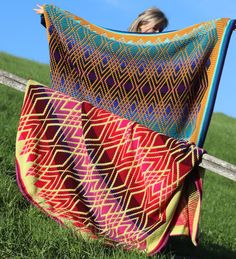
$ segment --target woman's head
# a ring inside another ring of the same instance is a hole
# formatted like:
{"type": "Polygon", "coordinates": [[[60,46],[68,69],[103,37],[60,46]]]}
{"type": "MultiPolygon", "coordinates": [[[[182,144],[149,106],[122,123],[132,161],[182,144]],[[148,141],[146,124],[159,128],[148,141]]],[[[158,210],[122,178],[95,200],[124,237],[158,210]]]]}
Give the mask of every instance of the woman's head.
{"type": "Polygon", "coordinates": [[[140,14],[139,15],[136,20],[132,23],[128,30],[132,32],[139,32],[143,33],[156,32],[160,32],[164,30],[167,26],[168,24],[168,20],[163,12],[159,9],[155,7],[153,7],[146,10],[140,14]]]}

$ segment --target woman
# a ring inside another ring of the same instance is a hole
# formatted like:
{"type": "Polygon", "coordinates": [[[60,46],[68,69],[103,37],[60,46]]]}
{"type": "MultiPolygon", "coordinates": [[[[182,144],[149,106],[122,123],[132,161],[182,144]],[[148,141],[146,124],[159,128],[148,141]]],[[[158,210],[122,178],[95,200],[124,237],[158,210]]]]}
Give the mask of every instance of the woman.
{"type": "Polygon", "coordinates": [[[132,32],[150,33],[161,32],[166,28],[168,24],[168,20],[163,12],[159,9],[155,7],[153,7],[146,10],[140,14],[138,16],[131,25],[128,30],[132,32]]]}
{"type": "MultiPolygon", "coordinates": [[[[153,7],[146,10],[140,14],[138,16],[131,25],[128,30],[128,31],[132,32],[149,33],[161,32],[166,28],[168,24],[168,20],[163,12],[159,9],[155,7],[153,7]]],[[[45,21],[43,13],[44,11],[42,6],[37,4],[38,8],[37,9],[33,9],[35,10],[37,14],[41,14],[41,23],[44,27],[45,25],[45,21]]]]}

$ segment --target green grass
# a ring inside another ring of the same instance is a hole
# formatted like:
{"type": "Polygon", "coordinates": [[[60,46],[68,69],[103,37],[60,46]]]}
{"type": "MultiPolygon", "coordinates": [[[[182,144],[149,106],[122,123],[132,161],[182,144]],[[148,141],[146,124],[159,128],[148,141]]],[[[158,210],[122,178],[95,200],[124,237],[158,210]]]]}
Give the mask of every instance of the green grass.
{"type": "MultiPolygon", "coordinates": [[[[18,189],[15,178],[14,167],[15,136],[23,98],[23,94],[13,89],[0,85],[0,197],[0,258],[98,258],[147,258],[141,253],[123,251],[119,249],[113,249],[102,245],[100,241],[88,242],[77,236],[71,231],[60,226],[27,202],[18,189]]],[[[194,247],[187,237],[175,237],[171,239],[166,248],[163,255],[158,255],[154,258],[170,258],[174,255],[182,255],[203,258],[236,258],[236,186],[234,182],[207,171],[204,178],[203,201],[200,228],[200,243],[198,247],[194,247]]],[[[236,144],[236,119],[228,117],[223,114],[214,114],[211,123],[205,144],[205,148],[208,153],[232,163],[236,164],[235,148],[236,144]]],[[[49,67],[46,65],[14,57],[4,53],[0,53],[0,68],[8,71],[27,79],[30,78],[45,84],[49,84],[49,67]]]]}
{"type": "Polygon", "coordinates": [[[31,79],[37,81],[46,85],[50,85],[50,79],[49,66],[45,64],[42,64],[26,59],[19,58],[5,53],[4,52],[0,52],[0,69],[7,71],[26,79],[31,79]]]}

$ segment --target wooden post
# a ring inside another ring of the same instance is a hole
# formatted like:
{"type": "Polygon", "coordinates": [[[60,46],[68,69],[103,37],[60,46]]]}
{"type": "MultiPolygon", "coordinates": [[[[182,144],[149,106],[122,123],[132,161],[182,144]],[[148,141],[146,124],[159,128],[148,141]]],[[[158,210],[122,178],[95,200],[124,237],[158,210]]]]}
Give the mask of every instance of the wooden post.
{"type": "Polygon", "coordinates": [[[27,82],[28,81],[24,79],[8,72],[1,70],[0,71],[0,83],[10,87],[15,88],[15,89],[20,91],[23,92],[25,91],[25,87],[27,82]]]}
{"type": "Polygon", "coordinates": [[[204,154],[202,158],[202,160],[199,166],[206,169],[210,171],[218,174],[234,181],[236,181],[236,166],[225,161],[217,158],[213,156],[206,154],[204,154]]]}

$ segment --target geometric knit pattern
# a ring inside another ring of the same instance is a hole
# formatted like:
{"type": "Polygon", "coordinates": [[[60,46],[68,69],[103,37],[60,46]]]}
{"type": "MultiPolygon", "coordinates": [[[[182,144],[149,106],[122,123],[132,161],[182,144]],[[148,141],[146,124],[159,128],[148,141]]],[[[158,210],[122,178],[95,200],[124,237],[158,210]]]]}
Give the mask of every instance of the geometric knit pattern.
{"type": "MultiPolygon", "coordinates": [[[[197,172],[192,170],[199,161],[204,151],[190,142],[172,138],[97,107],[86,101],[81,101],[62,93],[30,81],[26,92],[18,129],[16,145],[17,177],[20,189],[31,202],[55,220],[91,237],[103,237],[106,242],[123,245],[127,249],[136,248],[152,254],[160,250],[175,227],[189,228],[187,235],[194,235],[195,231],[191,232],[191,228],[196,228],[196,221],[198,217],[185,217],[182,221],[184,225],[178,225],[179,209],[177,209],[179,201],[183,199],[181,195],[185,178],[194,178],[200,189],[195,188],[197,192],[202,192],[197,172]]],[[[189,198],[188,215],[197,214],[195,209],[200,201],[189,198]]]]}
{"type": "Polygon", "coordinates": [[[234,20],[224,19],[217,19],[192,26],[178,31],[154,34],[145,34],[114,31],[96,26],[82,19],[51,5],[44,5],[44,12],[48,34],[50,54],[51,75],[53,88],[76,98],[81,101],[85,100],[97,107],[102,108],[120,116],[139,123],[155,131],[160,132],[172,137],[189,140],[202,147],[212,112],[226,49],[234,24],[234,20]]]}

